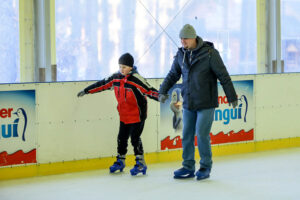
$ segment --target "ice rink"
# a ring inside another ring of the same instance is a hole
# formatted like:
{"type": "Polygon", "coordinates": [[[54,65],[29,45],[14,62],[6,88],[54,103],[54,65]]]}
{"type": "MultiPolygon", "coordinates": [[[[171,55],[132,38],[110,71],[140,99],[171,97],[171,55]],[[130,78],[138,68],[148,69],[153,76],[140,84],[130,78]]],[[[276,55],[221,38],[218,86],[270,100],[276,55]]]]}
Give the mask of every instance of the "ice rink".
{"type": "Polygon", "coordinates": [[[300,200],[300,147],[280,150],[237,155],[218,157],[214,157],[214,165],[210,179],[199,181],[195,179],[181,180],[177,180],[173,179],[173,171],[181,166],[181,162],[164,163],[148,165],[147,176],[132,177],[128,170],[133,166],[126,166],[124,173],[114,174],[109,174],[108,170],[100,170],[58,175],[3,181],[0,182],[0,200],[108,200],[113,199],[117,200],[126,199],[130,200],[161,199],[183,200],[204,199],[233,200],[231,199],[246,200],[300,200]]]}

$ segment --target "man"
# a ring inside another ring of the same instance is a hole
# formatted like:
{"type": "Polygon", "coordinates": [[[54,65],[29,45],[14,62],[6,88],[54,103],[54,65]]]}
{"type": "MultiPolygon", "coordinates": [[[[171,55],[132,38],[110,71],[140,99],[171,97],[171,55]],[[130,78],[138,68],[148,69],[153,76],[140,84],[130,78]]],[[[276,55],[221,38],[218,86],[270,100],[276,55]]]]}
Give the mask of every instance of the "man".
{"type": "Polygon", "coordinates": [[[183,157],[182,167],[174,172],[174,178],[182,179],[195,177],[195,163],[194,152],[195,154],[194,137],[196,132],[199,153],[201,158],[200,163],[200,168],[196,173],[197,180],[201,180],[209,177],[212,166],[212,156],[210,138],[210,132],[213,120],[215,107],[218,107],[218,98],[217,79],[219,80],[227,97],[229,104],[235,108],[238,105],[237,96],[230,77],[222,60],[218,52],[214,47],[213,43],[201,40],[203,39],[196,35],[195,29],[190,24],[185,24],[178,35],[181,39],[182,47],[178,49],[171,68],[160,88],[159,93],[159,99],[163,104],[168,97],[168,90],[182,77],[182,81],[183,111],[183,133],[182,142],[183,150],[182,159],[183,157]]]}

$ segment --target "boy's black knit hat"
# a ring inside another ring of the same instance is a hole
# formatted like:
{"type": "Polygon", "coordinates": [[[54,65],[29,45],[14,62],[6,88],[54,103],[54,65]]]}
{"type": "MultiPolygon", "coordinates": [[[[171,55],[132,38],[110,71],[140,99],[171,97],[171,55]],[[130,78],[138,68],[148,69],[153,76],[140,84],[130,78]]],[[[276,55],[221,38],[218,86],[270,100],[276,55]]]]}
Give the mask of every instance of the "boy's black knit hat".
{"type": "Polygon", "coordinates": [[[119,59],[119,64],[127,65],[128,66],[133,67],[134,62],[134,58],[128,53],[126,53],[122,55],[119,59]]]}

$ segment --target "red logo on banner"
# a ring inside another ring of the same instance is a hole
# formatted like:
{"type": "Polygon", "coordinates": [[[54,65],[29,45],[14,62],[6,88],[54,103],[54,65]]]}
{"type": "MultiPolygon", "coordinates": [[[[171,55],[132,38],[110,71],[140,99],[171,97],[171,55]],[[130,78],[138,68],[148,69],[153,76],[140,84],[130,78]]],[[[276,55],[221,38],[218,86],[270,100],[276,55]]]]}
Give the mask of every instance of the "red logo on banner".
{"type": "MultiPolygon", "coordinates": [[[[228,134],[224,134],[224,132],[222,131],[215,135],[212,135],[212,133],[210,133],[211,139],[211,144],[219,144],[237,142],[253,140],[254,138],[254,130],[252,129],[247,132],[246,133],[243,129],[236,133],[234,131],[230,131],[228,134]]],[[[182,140],[180,136],[176,136],[175,138],[171,139],[170,140],[170,135],[163,140],[161,142],[161,150],[171,149],[175,149],[182,148],[182,140]]],[[[197,146],[197,136],[195,136],[195,146],[197,146]]]]}
{"type": "Polygon", "coordinates": [[[30,152],[24,153],[23,150],[20,150],[12,154],[7,154],[7,152],[1,152],[0,155],[0,166],[14,165],[17,164],[34,163],[36,163],[36,149],[32,150],[30,152]]]}

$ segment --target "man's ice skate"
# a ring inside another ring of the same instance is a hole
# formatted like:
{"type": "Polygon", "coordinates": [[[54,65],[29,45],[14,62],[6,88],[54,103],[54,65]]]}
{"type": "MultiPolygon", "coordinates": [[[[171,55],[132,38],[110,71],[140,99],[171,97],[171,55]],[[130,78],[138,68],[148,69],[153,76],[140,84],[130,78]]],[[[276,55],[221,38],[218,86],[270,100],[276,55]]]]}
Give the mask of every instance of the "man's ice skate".
{"type": "Polygon", "coordinates": [[[196,174],[197,178],[197,180],[200,180],[205,179],[210,177],[210,175],[211,169],[207,168],[200,168],[197,172],[196,174]]]}
{"type": "Polygon", "coordinates": [[[125,167],[125,157],[119,156],[118,154],[117,159],[116,163],[115,161],[114,163],[110,168],[110,173],[113,173],[119,170],[121,173],[125,167]]]}
{"type": "Polygon", "coordinates": [[[174,178],[176,179],[180,179],[191,178],[195,177],[194,171],[190,170],[187,169],[182,167],[183,168],[177,169],[179,170],[174,171],[174,178]]]}
{"type": "Polygon", "coordinates": [[[131,175],[134,176],[139,175],[137,174],[142,173],[144,176],[146,173],[147,167],[143,158],[143,156],[137,156],[136,160],[136,164],[130,171],[131,175]]]}

